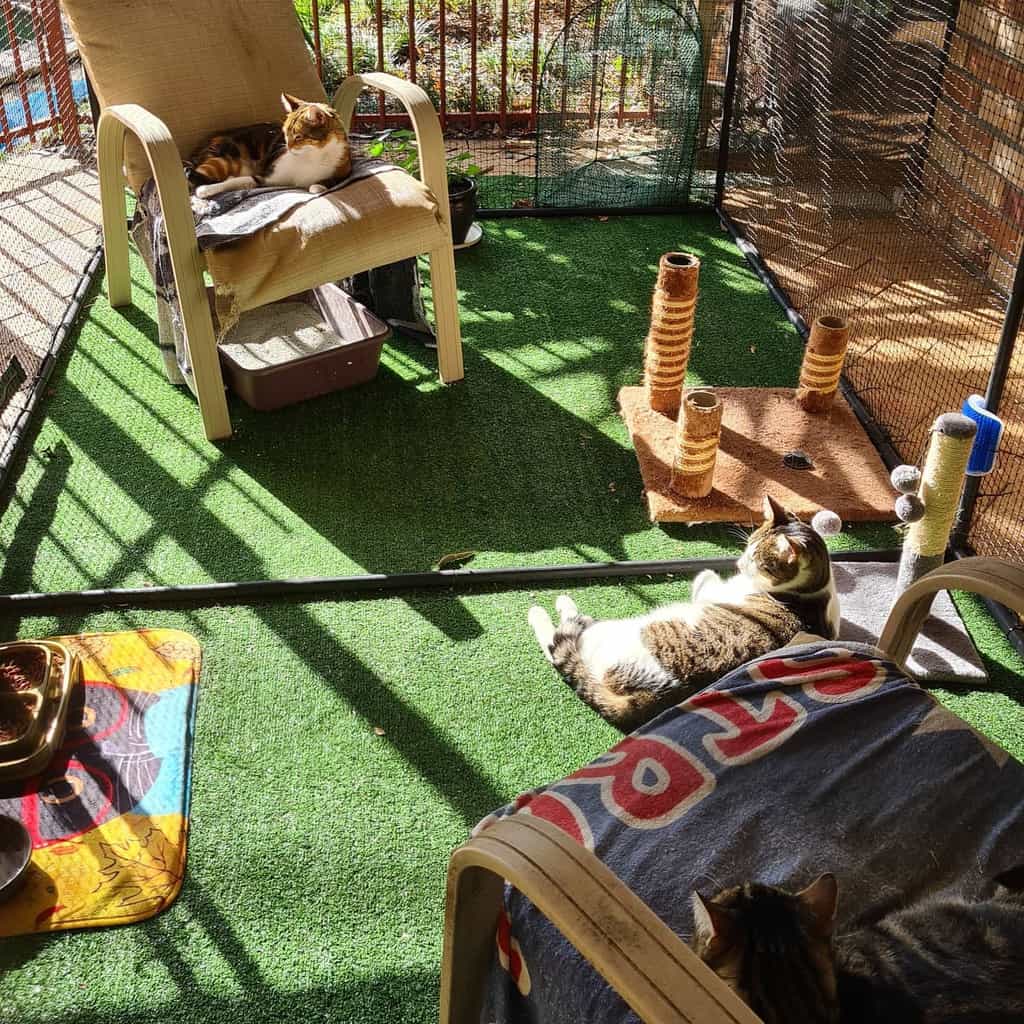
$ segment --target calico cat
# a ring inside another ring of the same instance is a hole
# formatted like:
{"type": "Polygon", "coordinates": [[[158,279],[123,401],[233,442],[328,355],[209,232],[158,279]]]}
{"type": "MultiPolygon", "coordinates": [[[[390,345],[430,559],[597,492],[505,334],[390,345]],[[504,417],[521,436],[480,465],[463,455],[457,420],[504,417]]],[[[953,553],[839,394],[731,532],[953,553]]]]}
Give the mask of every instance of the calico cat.
{"type": "Polygon", "coordinates": [[[564,594],[555,602],[561,622],[556,629],[545,609],[534,606],[528,619],[546,656],[580,698],[622,731],[630,731],[746,661],[785,645],[801,630],[834,640],[838,632],[839,612],[828,549],[818,534],[766,494],[763,524],[751,535],[734,576],[724,580],[708,569],[694,579],[691,602],[672,604],[633,619],[597,621],[580,613],[571,598],[564,594]]]}
{"type": "Polygon", "coordinates": [[[199,198],[209,198],[225,191],[265,186],[308,188],[313,194],[326,191],[325,182],[344,178],[350,173],[352,164],[348,136],[335,110],[325,103],[308,102],[283,93],[281,97],[286,114],[283,124],[265,123],[248,126],[214,136],[186,161],[186,173],[199,198]]]}
{"type": "Polygon", "coordinates": [[[692,948],[768,1024],[1020,1024],[1024,1019],[1024,865],[997,876],[995,894],[978,902],[940,893],[883,916],[877,923],[832,937],[838,894],[836,879],[827,873],[796,895],[774,887],[752,883],[724,890],[707,902],[695,892],[693,899],[695,930],[692,948]]]}

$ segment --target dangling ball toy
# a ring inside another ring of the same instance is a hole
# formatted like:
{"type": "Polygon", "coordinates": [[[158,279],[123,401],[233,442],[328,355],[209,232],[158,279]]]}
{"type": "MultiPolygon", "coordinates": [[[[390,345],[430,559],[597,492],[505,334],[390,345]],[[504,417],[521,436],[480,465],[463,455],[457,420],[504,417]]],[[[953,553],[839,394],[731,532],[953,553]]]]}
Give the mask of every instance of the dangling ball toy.
{"type": "Polygon", "coordinates": [[[837,536],[842,530],[842,521],[838,514],[830,510],[822,509],[813,515],[810,526],[822,537],[837,536]]]}
{"type": "Polygon", "coordinates": [[[915,493],[903,493],[896,499],[894,508],[897,518],[904,523],[911,523],[919,521],[925,515],[925,505],[919,496],[915,493]]]}
{"type": "Polygon", "coordinates": [[[918,491],[921,481],[921,470],[915,465],[902,464],[895,467],[892,471],[890,478],[893,487],[903,495],[914,494],[918,491]]]}

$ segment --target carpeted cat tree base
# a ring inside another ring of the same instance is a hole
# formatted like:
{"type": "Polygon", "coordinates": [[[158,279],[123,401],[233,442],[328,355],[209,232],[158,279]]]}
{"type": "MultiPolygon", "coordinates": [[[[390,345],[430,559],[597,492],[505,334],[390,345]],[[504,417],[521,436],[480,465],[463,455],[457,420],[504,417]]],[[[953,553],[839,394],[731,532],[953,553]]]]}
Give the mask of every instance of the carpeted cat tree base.
{"type": "Polygon", "coordinates": [[[783,506],[805,518],[822,508],[832,509],[845,521],[894,521],[893,492],[884,464],[844,398],[837,396],[828,414],[810,414],[796,404],[792,389],[740,388],[712,388],[724,403],[720,445],[711,494],[701,499],[685,498],[671,490],[672,465],[676,444],[676,416],[650,410],[642,387],[624,387],[618,399],[638,457],[651,520],[659,522],[732,522],[746,524],[760,521],[765,487],[783,506]],[[811,469],[791,469],[784,464],[783,455],[796,449],[807,454],[815,466],[811,469]]]}
{"type": "MultiPolygon", "coordinates": [[[[907,662],[908,670],[918,680],[925,683],[962,682],[986,682],[988,677],[977,652],[948,593],[943,591],[937,594],[928,617],[907,662]]],[[[841,609],[840,640],[876,644],[897,591],[898,563],[853,563],[833,562],[833,571],[841,609]]]]}

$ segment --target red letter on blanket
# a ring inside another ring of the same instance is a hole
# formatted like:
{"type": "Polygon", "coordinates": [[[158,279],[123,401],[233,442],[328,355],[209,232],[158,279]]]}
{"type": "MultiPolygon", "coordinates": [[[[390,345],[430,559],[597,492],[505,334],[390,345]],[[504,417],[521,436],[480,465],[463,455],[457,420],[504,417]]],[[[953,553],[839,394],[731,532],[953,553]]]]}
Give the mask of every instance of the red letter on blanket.
{"type": "Polygon", "coordinates": [[[846,650],[833,648],[827,654],[807,658],[777,658],[765,660],[750,669],[751,678],[801,687],[813,699],[827,703],[836,703],[864,696],[878,689],[887,678],[884,663],[878,660],[857,657],[846,650]]]}
{"type": "Polygon", "coordinates": [[[557,788],[583,783],[599,785],[603,804],[607,810],[631,827],[642,829],[660,828],[677,819],[714,789],[715,781],[707,768],[682,747],[659,735],[626,738],[593,764],[567,777],[557,788]]]}
{"type": "Polygon", "coordinates": [[[726,691],[706,690],[691,698],[682,705],[683,709],[698,712],[724,728],[724,732],[707,734],[704,738],[704,746],[720,763],[733,765],[753,761],[779,746],[799,729],[807,714],[800,704],[778,691],[767,693],[760,711],[747,700],[726,691]]]}

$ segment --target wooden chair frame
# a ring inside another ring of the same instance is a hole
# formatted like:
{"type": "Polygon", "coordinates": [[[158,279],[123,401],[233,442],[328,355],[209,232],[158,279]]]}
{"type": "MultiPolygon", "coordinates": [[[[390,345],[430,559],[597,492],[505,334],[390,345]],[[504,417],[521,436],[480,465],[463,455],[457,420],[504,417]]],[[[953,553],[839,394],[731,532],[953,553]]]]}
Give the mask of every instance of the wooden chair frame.
{"type": "MultiPolygon", "coordinates": [[[[169,129],[159,118],[137,104],[123,104],[106,107],[100,115],[97,143],[108,295],[111,306],[117,308],[132,304],[123,156],[126,133],[131,132],[141,143],[154,177],[164,215],[169,249],[206,437],[212,440],[230,437],[231,427],[215,334],[204,281],[205,260],[198,247],[181,156],[169,129]]],[[[403,239],[382,239],[379,245],[354,253],[343,251],[322,269],[322,284],[378,266],[427,252],[429,259],[437,331],[439,374],[444,384],[461,380],[464,374],[447,184],[445,150],[438,117],[426,93],[416,85],[385,73],[350,76],[341,86],[332,101],[344,124],[349,127],[358,94],[364,87],[382,91],[399,99],[411,118],[419,148],[421,179],[438,203],[438,229],[427,234],[422,231],[403,239]]]]}
{"type": "MultiPolygon", "coordinates": [[[[441,986],[441,1024],[479,1024],[485,985],[492,959],[505,879],[530,899],[609,983],[641,1019],[649,1024],[756,1024],[760,1019],[624,884],[595,855],[545,820],[519,815],[500,820],[453,852],[449,866],[441,986]]],[[[1024,615],[1024,568],[993,558],[967,558],[936,569],[907,588],[893,606],[878,646],[902,667],[937,592],[946,589],[979,593],[1024,615]]]]}

